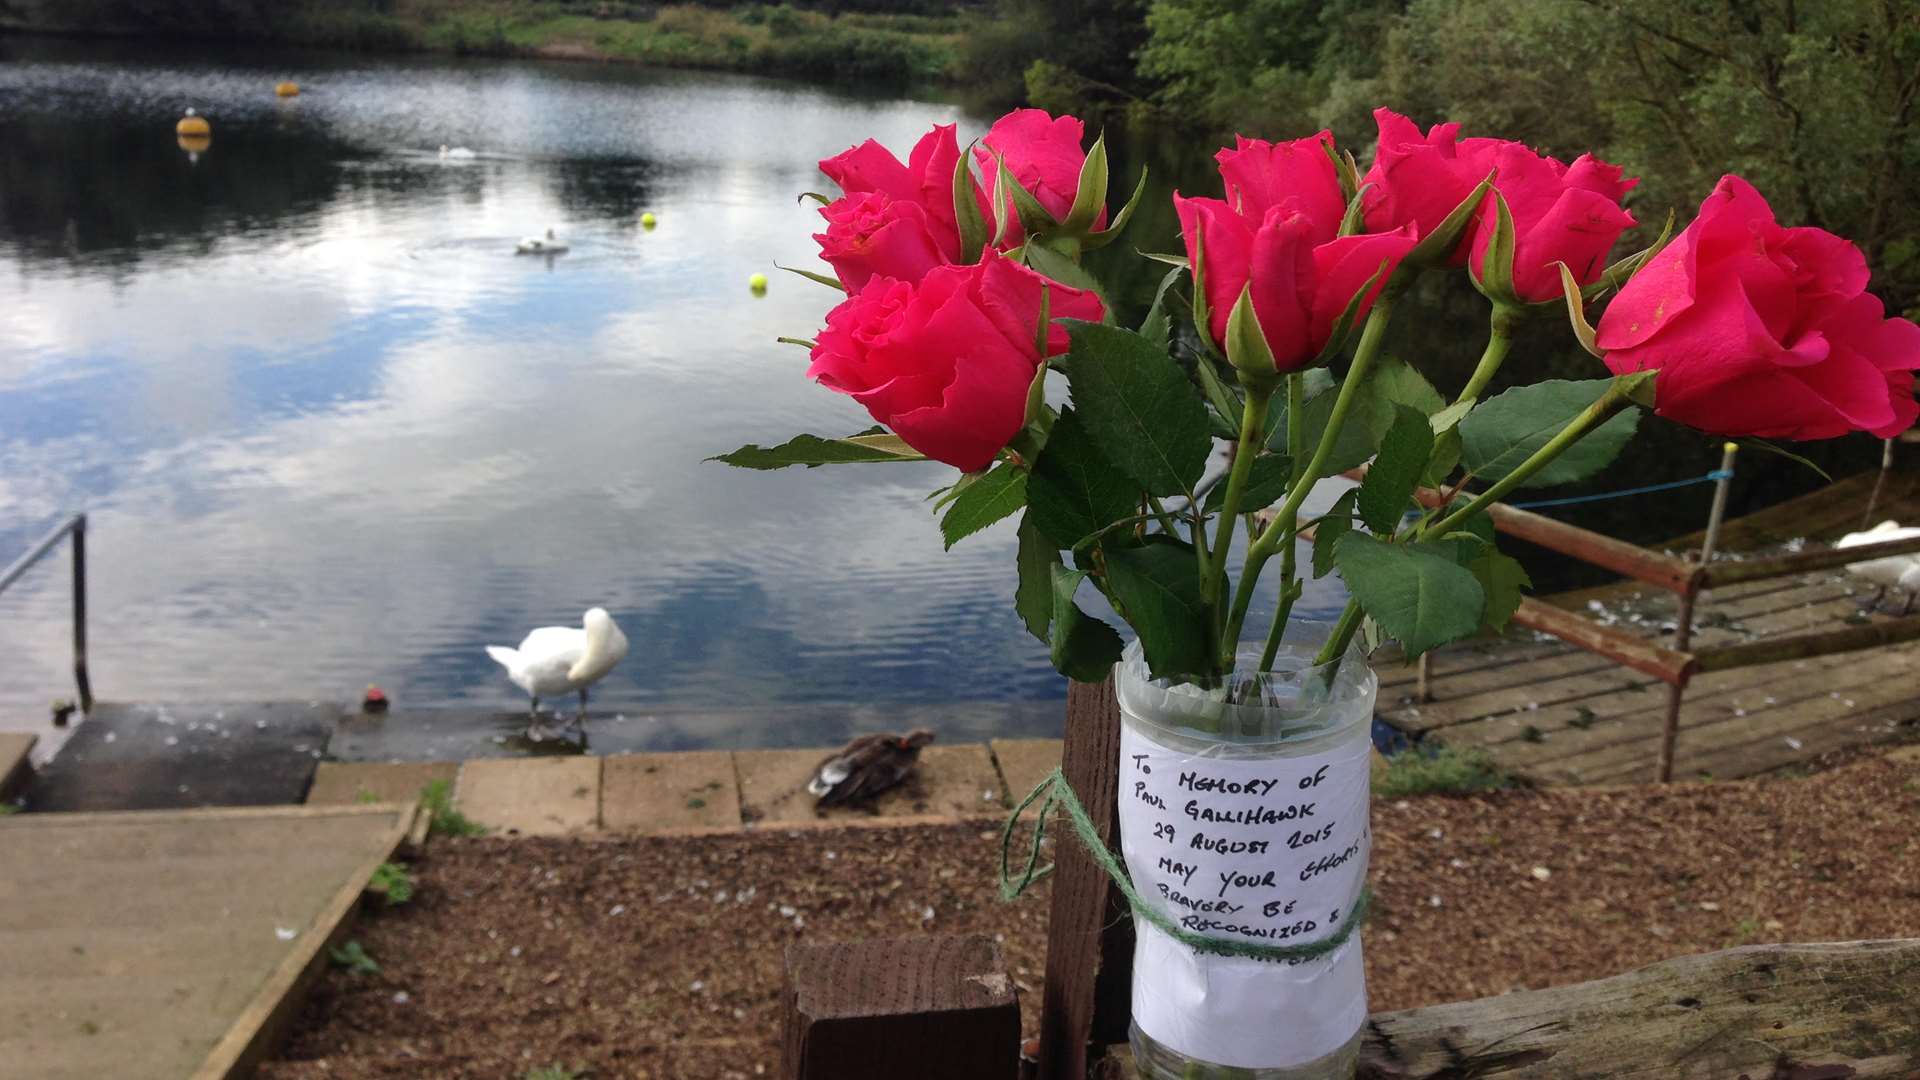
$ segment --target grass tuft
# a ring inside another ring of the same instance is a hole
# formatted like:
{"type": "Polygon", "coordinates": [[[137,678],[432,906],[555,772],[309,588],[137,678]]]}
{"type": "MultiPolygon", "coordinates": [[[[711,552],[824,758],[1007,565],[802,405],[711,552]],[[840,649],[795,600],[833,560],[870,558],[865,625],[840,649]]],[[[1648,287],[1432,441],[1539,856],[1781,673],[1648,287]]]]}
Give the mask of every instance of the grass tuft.
{"type": "Polygon", "coordinates": [[[386,906],[394,906],[406,903],[411,899],[414,889],[414,882],[407,868],[395,862],[386,862],[379,866],[370,879],[369,888],[384,895],[386,906]]]}
{"type": "Polygon", "coordinates": [[[1385,768],[1376,768],[1373,780],[1374,796],[1388,799],[1429,794],[1468,794],[1511,786],[1512,778],[1500,770],[1486,753],[1480,750],[1463,750],[1442,745],[1429,748],[1416,746],[1387,758],[1385,768]]]}
{"type": "Polygon", "coordinates": [[[487,834],[487,828],[473,821],[452,806],[451,789],[448,781],[442,779],[430,782],[422,789],[421,797],[430,814],[429,835],[464,836],[478,836],[487,834]]]}

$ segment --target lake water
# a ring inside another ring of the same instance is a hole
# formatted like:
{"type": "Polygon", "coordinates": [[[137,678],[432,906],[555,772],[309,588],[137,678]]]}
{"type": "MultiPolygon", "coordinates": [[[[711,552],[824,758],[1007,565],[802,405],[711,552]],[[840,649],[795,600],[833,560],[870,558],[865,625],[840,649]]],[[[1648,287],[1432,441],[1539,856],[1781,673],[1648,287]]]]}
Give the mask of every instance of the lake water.
{"type": "MultiPolygon", "coordinates": [[[[946,553],[923,498],[953,474],[930,463],[766,474],[702,463],[711,454],[804,431],[845,435],[871,423],[854,403],[804,381],[805,353],[773,338],[812,335],[835,294],[771,266],[812,264],[815,215],[794,196],[825,185],[812,163],[871,135],[902,153],[931,123],[959,121],[967,139],[986,123],[952,105],[756,79],[585,65],[237,53],[175,45],[166,52],[15,40],[0,48],[0,563],[68,512],[90,513],[92,675],[97,696],[115,700],[355,699],[374,682],[405,706],[515,706],[523,701],[481,649],[604,604],[633,642],[628,660],[597,689],[596,709],[651,724],[650,745],[814,745],[918,715],[954,733],[1057,734],[1065,685],[1012,613],[1013,530],[1006,522],[946,553]],[[196,155],[176,144],[174,121],[189,104],[212,119],[212,146],[196,155]],[[513,256],[514,240],[553,227],[573,248],[554,260],[513,256]],[[763,299],[746,288],[755,270],[776,278],[763,299]],[[473,148],[474,160],[441,160],[440,144],[473,148]],[[281,78],[302,84],[299,98],[272,96],[281,78]]],[[[0,597],[0,728],[45,730],[48,701],[72,696],[64,555],[0,597]]],[[[1342,597],[1325,581],[1310,588],[1303,611],[1336,609],[1342,597]]]]}

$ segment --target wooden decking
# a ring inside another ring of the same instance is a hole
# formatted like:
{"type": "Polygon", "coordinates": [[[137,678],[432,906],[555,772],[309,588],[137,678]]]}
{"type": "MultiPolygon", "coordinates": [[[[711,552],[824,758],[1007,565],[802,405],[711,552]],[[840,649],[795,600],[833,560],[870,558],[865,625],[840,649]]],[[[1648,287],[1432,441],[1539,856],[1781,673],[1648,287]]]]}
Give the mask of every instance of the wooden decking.
{"type": "Polygon", "coordinates": [[[302,986],[326,961],[326,947],[355,909],[371,874],[400,846],[416,816],[413,803],[338,807],[278,807],[109,813],[29,813],[0,818],[0,1063],[0,1073],[43,1080],[97,1080],[109,1077],[183,1077],[212,1080],[248,1075],[296,1006],[302,986]]]}
{"type": "MultiPolygon", "coordinates": [[[[1380,718],[1401,730],[1451,746],[1482,748],[1504,769],[1535,783],[1595,784],[1651,781],[1655,775],[1667,688],[1652,678],[1563,643],[1523,633],[1492,642],[1463,643],[1434,654],[1431,703],[1414,702],[1415,676],[1411,668],[1383,668],[1380,718]]],[[[1676,779],[1742,777],[1803,764],[1826,752],[1920,735],[1920,642],[1698,676],[1685,697],[1674,774],[1676,779]]],[[[1731,586],[1704,595],[1696,613],[1694,646],[1711,647],[1887,618],[1860,610],[1870,591],[1841,571],[1731,586]]],[[[1814,538],[1815,543],[1859,528],[1874,477],[1869,474],[1728,524],[1725,551],[1755,551],[1814,538]]],[[[1654,640],[1672,632],[1675,597],[1632,582],[1553,597],[1551,601],[1654,640]]],[[[1891,474],[1872,519],[1920,520],[1920,473],[1891,474]]],[[[1672,546],[1683,548],[1698,537],[1684,537],[1672,546]]]]}

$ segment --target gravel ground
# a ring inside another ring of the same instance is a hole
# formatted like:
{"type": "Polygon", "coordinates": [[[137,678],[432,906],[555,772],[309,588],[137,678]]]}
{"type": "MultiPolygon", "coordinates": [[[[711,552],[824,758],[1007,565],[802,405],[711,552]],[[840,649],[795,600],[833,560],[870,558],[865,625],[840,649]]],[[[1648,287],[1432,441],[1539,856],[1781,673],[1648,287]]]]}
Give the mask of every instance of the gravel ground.
{"type": "MultiPolygon", "coordinates": [[[[267,1080],[352,1077],[521,1078],[534,1068],[563,1064],[595,1079],[708,1080],[773,1075],[777,1069],[782,948],[792,941],[974,931],[999,936],[1033,1030],[1047,907],[1044,887],[1010,906],[996,899],[997,835],[977,824],[895,829],[768,830],[693,839],[437,839],[416,869],[417,889],[409,904],[363,917],[355,934],[382,971],[358,975],[336,967],[321,981],[267,1080]]],[[[1752,943],[1920,936],[1920,761],[1873,757],[1809,777],[1655,788],[1559,789],[1375,802],[1373,873],[1378,902],[1367,935],[1370,1000],[1380,1011],[1598,978],[1672,956],[1752,943]]]]}

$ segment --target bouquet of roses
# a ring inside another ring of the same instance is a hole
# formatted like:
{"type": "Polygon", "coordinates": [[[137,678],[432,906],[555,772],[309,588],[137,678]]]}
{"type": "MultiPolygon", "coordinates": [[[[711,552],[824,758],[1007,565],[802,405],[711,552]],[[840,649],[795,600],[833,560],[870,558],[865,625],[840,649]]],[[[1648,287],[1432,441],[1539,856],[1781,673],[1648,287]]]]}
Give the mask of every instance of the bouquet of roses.
{"type": "MultiPolygon", "coordinates": [[[[1397,639],[1407,657],[1508,622],[1530,581],[1498,547],[1486,508],[1517,488],[1572,483],[1604,469],[1630,437],[1643,410],[1715,435],[1817,440],[1860,430],[1888,436],[1914,423],[1920,327],[1886,316],[1856,247],[1820,229],[1783,227],[1751,184],[1726,176],[1685,229],[1613,262],[1611,249],[1636,219],[1622,204],[1636,181],[1589,155],[1567,164],[1510,141],[1459,137],[1456,124],[1419,128],[1384,108],[1367,170],[1325,134],[1279,144],[1243,137],[1217,154],[1223,197],[1173,197],[1186,253],[1149,256],[1171,265],[1140,325],[1123,327],[1081,256],[1118,238],[1143,196],[1145,179],[1110,216],[1105,142],[1084,149],[1081,122],[1028,109],[1008,114],[964,154],[951,127],[935,127],[903,162],[871,141],[819,163],[843,194],[821,202],[820,253],[834,274],[805,273],[846,293],[811,340],[809,377],[862,403],[880,427],[839,439],[806,435],[770,449],[750,445],[721,459],[751,468],[933,459],[960,471],[938,495],[947,544],[1018,514],[1016,610],[1063,674],[1090,682],[1113,675],[1122,719],[1120,827],[1126,871],[1081,827],[1135,911],[1134,1044],[1144,1076],[1349,1076],[1366,1014],[1358,925],[1366,906],[1368,729],[1376,683],[1358,649],[1397,639]],[[1486,345],[1466,386],[1450,401],[1410,362],[1384,353],[1385,332],[1417,275],[1458,271],[1488,302],[1486,345]],[[1551,316],[1603,364],[1589,380],[1535,380],[1483,399],[1522,320],[1551,316]],[[1336,624],[1315,628],[1304,652],[1288,625],[1306,576],[1338,573],[1351,598],[1336,624]],[[1365,466],[1358,483],[1319,513],[1303,512],[1316,481],[1365,466]],[[1277,601],[1267,627],[1246,626],[1262,577],[1278,557],[1277,601]],[[1138,644],[1078,605],[1086,589],[1103,595],[1138,644]]],[[[1044,806],[1076,804],[1057,775],[1044,806]]]]}
{"type": "Polygon", "coordinates": [[[1241,666],[1243,637],[1258,670],[1272,661],[1304,574],[1340,573],[1353,598],[1320,657],[1340,657],[1357,631],[1371,644],[1395,638],[1409,657],[1508,620],[1528,578],[1495,544],[1483,509],[1516,488],[1575,482],[1605,467],[1632,433],[1639,407],[1714,435],[1819,439],[1862,430],[1886,436],[1913,424],[1912,370],[1920,366],[1920,328],[1885,315],[1858,249],[1830,232],[1780,226],[1760,192],[1734,175],[1723,179],[1685,230],[1614,262],[1608,255],[1635,218],[1621,203],[1636,181],[1589,155],[1567,164],[1508,140],[1458,137],[1457,125],[1418,126],[1382,108],[1378,146],[1365,172],[1325,134],[1280,144],[1242,137],[1217,155],[1224,198],[1174,196],[1186,256],[1148,256],[1173,264],[1142,324],[1120,327],[1080,256],[1117,238],[1146,188],[1109,216],[1105,141],[1084,150],[1081,122],[1028,109],[1006,115],[965,154],[951,126],[935,127],[902,162],[872,140],[819,164],[844,193],[822,203],[821,255],[835,274],[808,274],[846,292],[811,340],[809,377],[862,403],[881,427],[845,438],[800,437],[770,450],[751,445],[721,459],[748,468],[932,459],[960,470],[939,498],[948,543],[1019,513],[1016,608],[1063,674],[1098,681],[1122,655],[1121,635],[1076,606],[1077,590],[1096,588],[1132,630],[1154,675],[1205,684],[1241,666]],[[1485,352],[1462,393],[1447,401],[1411,363],[1383,355],[1384,331],[1416,274],[1459,270],[1490,304],[1485,352]],[[1519,321],[1555,312],[1613,376],[1532,382],[1482,401],[1519,321]],[[1370,462],[1358,487],[1309,521],[1300,510],[1317,479],[1370,462]],[[1276,554],[1279,604],[1268,628],[1245,627],[1249,603],[1276,554]],[[1221,442],[1231,464],[1210,486],[1202,481],[1221,442]],[[1295,537],[1312,529],[1311,567],[1297,566],[1295,537]],[[1064,379],[1070,405],[1048,405],[1048,379],[1064,379]]]}

